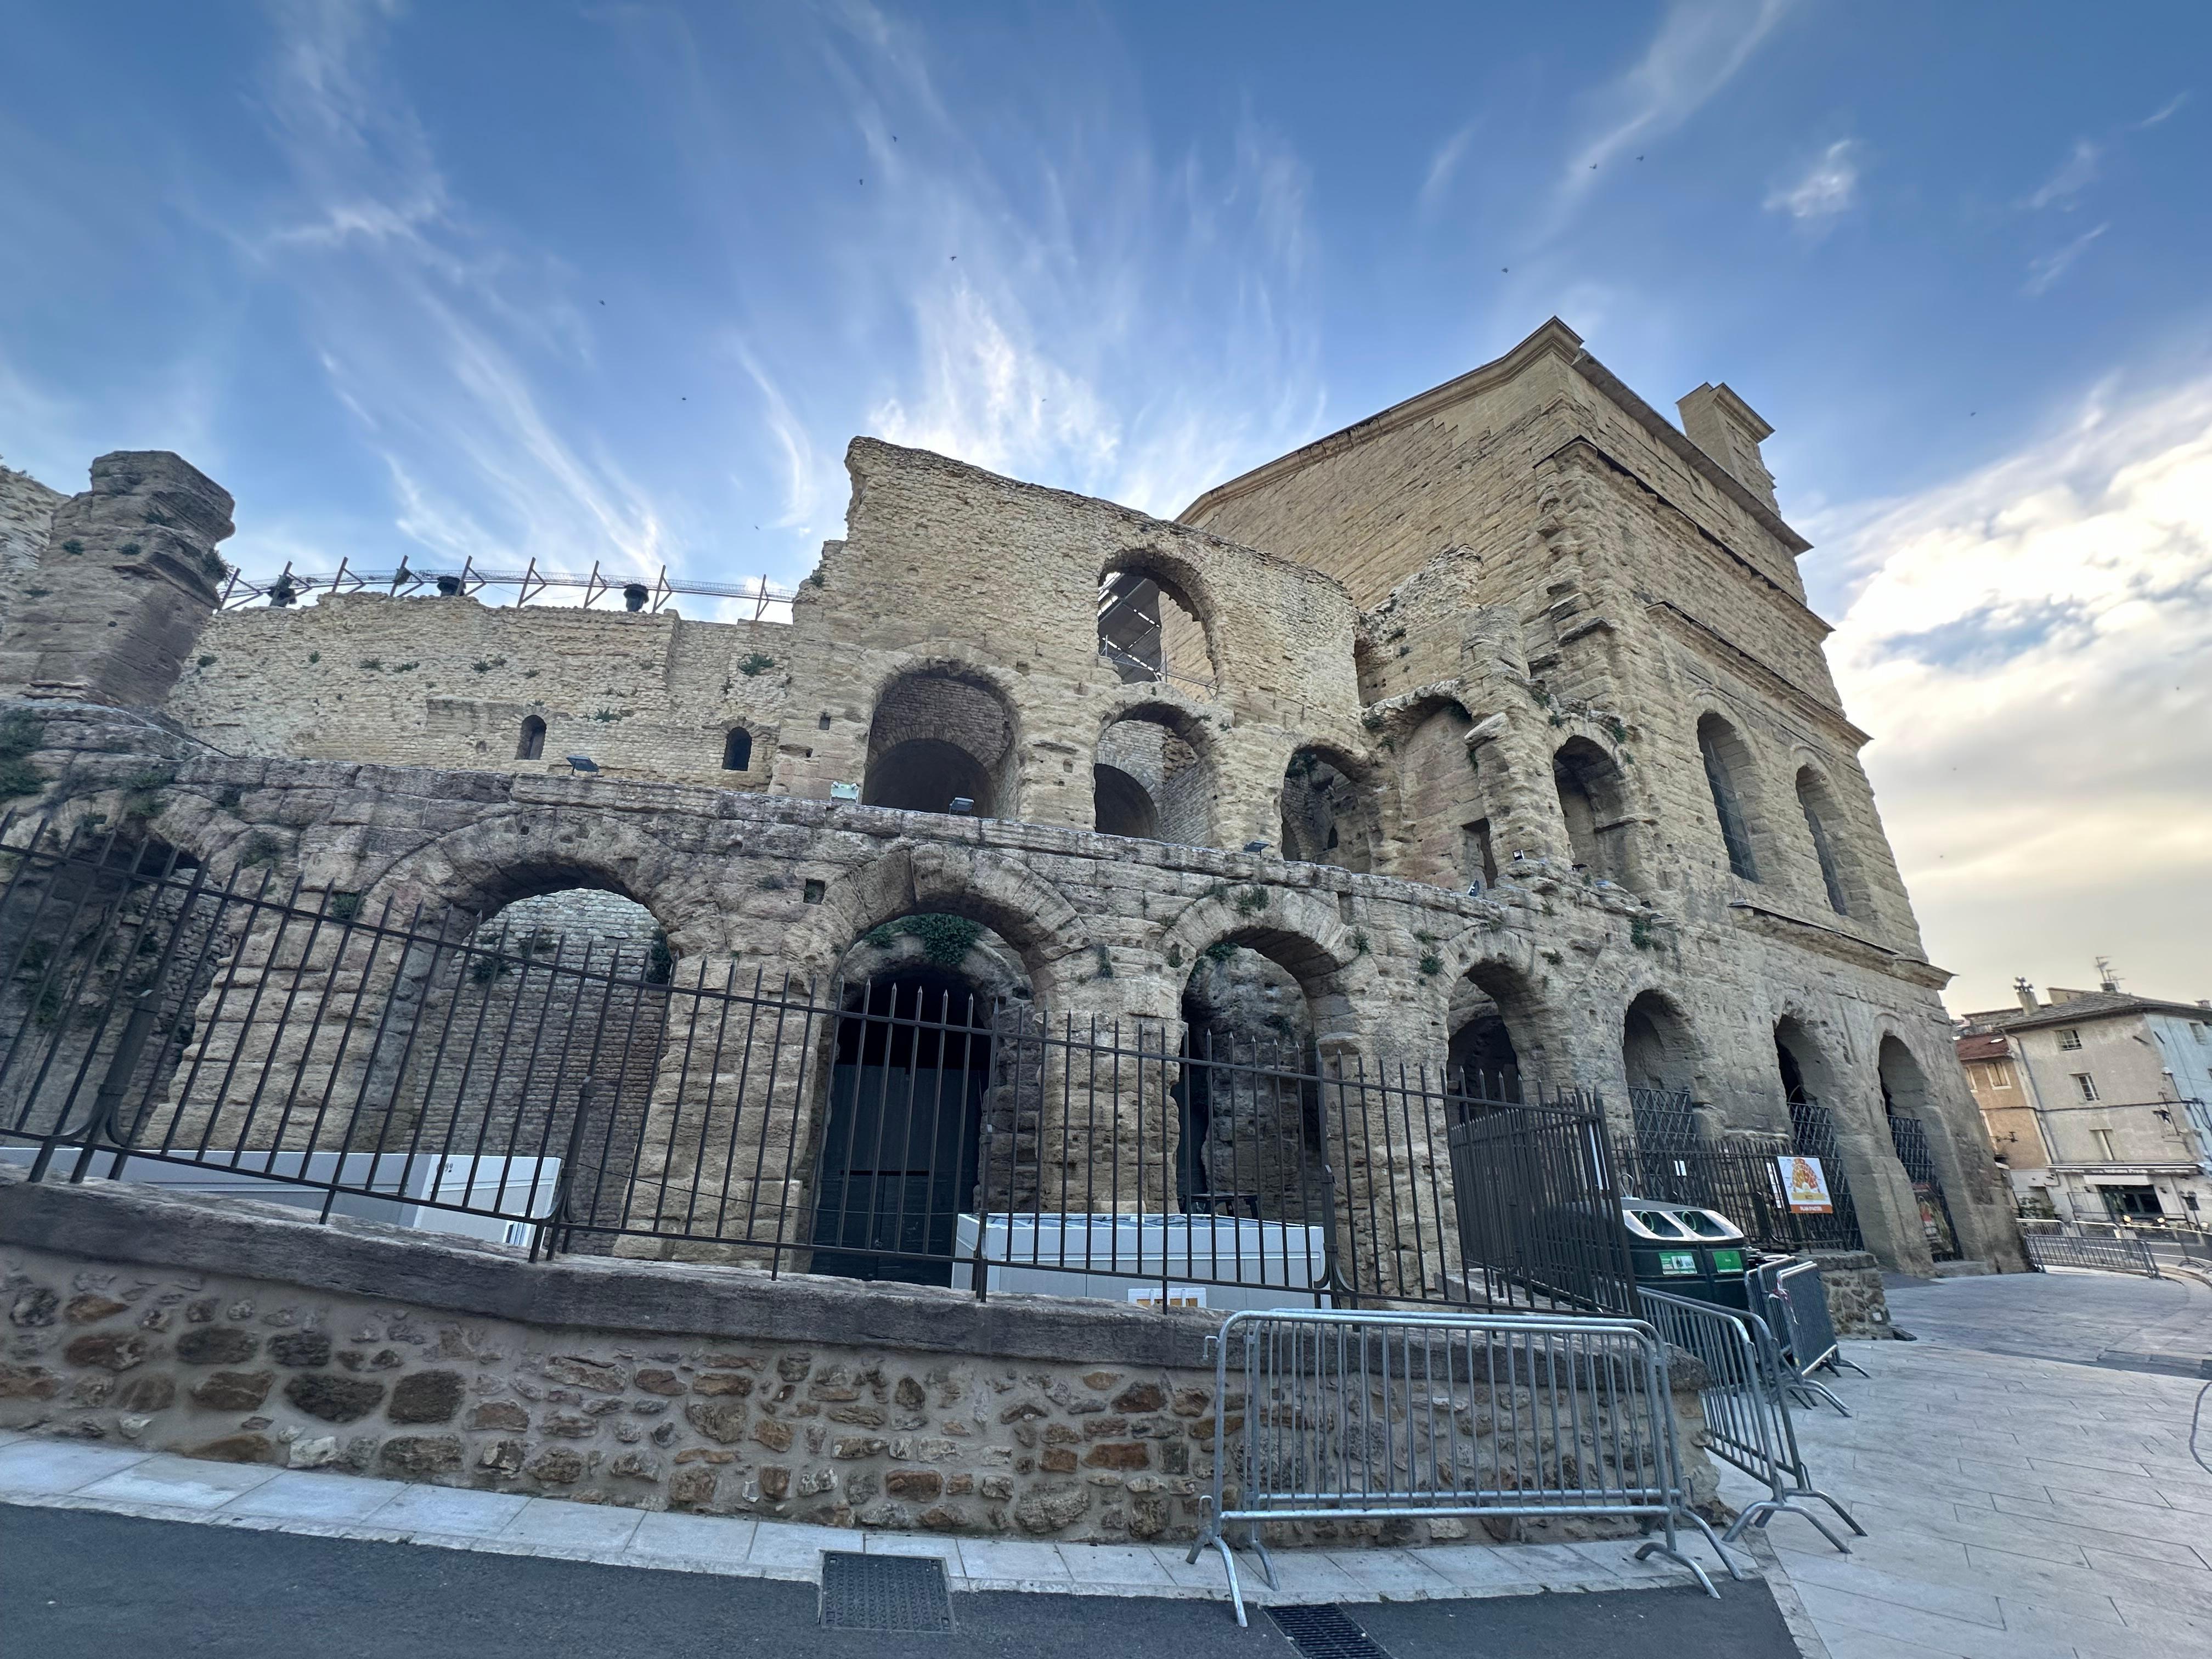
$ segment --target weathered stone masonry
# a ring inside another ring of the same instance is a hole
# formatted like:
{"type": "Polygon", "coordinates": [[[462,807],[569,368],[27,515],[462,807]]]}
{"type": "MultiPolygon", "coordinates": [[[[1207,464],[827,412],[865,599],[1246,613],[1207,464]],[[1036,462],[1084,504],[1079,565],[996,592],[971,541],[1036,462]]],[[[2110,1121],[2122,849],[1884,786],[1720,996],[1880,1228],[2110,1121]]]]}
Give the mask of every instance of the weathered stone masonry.
{"type": "MultiPolygon", "coordinates": [[[[225,1461],[288,1464],[643,1508],[748,1514],[829,1524],[1103,1540],[1192,1536],[1218,1428],[1239,1429],[1243,1400],[1215,1401],[1206,1315],[1027,1297],[981,1304],[950,1291],[784,1279],[735,1269],[574,1260],[532,1264],[517,1250],[454,1243],[359,1222],[323,1228],[270,1206],[178,1199],[125,1186],[31,1186],[0,1170],[0,1425],[225,1461]]],[[[1507,1394],[1462,1387],[1469,1437],[1486,1439],[1534,1420],[1507,1394]]],[[[1693,1377],[1676,1379],[1690,1502],[1710,1505],[1716,1483],[1697,1442],[1693,1377]]],[[[1275,1529],[1311,1539],[1374,1537],[1378,1522],[1275,1529]]],[[[1437,1519],[1395,1532],[1462,1538],[1466,1522],[1437,1519]]],[[[1602,1534],[1606,1523],[1568,1523],[1563,1536],[1602,1534]]],[[[1604,1402],[1585,1399],[1586,1428],[1601,1420],[1604,1402]]]]}
{"type": "Polygon", "coordinates": [[[1208,494],[1176,524],[865,440],[854,443],[849,521],[781,624],[356,595],[213,615],[208,574],[229,499],[172,456],[103,457],[90,491],[56,511],[37,580],[0,635],[0,678],[30,701],[44,806],[65,823],[125,817],[215,869],[273,858],[285,879],[477,920],[533,896],[599,887],[647,907],[684,975],[830,973],[880,924],[931,911],[981,921],[1030,995],[1056,1013],[1175,1022],[1208,946],[1244,946],[1297,988],[1294,1030],[1329,1048],[1433,1068],[1505,1045],[1524,1073],[1595,1085],[1618,1103],[1632,1082],[1690,1090],[1714,1133],[1788,1128],[1777,1040],[1837,1123],[1869,1245],[1891,1267],[1928,1267],[1917,1207],[1885,1131],[1885,1104],[1923,1116],[1965,1255],[2012,1267],[2019,1251],[1912,920],[1794,567],[1805,544],[1776,516],[1754,416],[1723,387],[1684,400],[1685,438],[1552,324],[1502,360],[1208,494]],[[1099,653],[1100,582],[1131,572],[1158,582],[1190,620],[1164,629],[1182,678],[1133,678],[1099,653]],[[1152,800],[1159,841],[1099,835],[1104,766],[1152,800]],[[561,759],[580,752],[603,769],[580,779],[561,759]],[[976,799],[975,817],[943,814],[952,794],[976,799]],[[149,766],[167,775],[146,817],[149,766]]]}

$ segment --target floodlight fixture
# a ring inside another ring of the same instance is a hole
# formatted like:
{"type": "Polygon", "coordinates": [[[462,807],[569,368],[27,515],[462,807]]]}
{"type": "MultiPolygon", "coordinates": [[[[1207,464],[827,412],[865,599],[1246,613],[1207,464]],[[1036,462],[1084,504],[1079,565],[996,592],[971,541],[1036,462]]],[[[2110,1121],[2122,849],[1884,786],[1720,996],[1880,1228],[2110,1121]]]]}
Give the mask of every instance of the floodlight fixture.
{"type": "Polygon", "coordinates": [[[567,763],[574,773],[584,774],[598,773],[601,769],[587,756],[572,755],[566,757],[567,763]]]}

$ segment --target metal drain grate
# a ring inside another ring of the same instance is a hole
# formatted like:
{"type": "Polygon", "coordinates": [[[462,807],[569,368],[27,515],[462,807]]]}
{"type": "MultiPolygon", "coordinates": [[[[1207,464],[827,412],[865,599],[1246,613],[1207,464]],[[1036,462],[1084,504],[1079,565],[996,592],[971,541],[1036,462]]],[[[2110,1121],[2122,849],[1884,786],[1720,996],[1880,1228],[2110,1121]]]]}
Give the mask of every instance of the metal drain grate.
{"type": "Polygon", "coordinates": [[[823,1552],[819,1622],[823,1627],[882,1632],[949,1632],[954,1628],[942,1560],[933,1556],[868,1555],[855,1552],[823,1552]]]}
{"type": "Polygon", "coordinates": [[[1270,1607],[1267,1614],[1306,1659],[1390,1659],[1390,1656],[1334,1604],[1270,1607]]]}

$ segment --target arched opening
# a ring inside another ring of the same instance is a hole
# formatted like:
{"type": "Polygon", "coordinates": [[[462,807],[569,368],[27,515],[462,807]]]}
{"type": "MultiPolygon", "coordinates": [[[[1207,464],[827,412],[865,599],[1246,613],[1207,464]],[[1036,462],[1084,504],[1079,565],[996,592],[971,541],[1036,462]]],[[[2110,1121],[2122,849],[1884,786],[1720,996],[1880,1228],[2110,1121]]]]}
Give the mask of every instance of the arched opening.
{"type": "Polygon", "coordinates": [[[1796,1018],[1786,1016],[1777,1023],[1774,1037],[1778,1074],[1793,1128],[1793,1138],[1797,1149],[1826,1158],[1835,1156],[1836,1140],[1832,1108],[1835,1089],[1833,1072],[1820,1044],[1796,1018]]]}
{"type": "Polygon", "coordinates": [[[1186,981],[1181,1004],[1184,1030],[1177,1080],[1170,1091],[1179,1113],[1176,1180],[1176,1205],[1184,1212],[1308,1224],[1323,1219],[1322,1145],[1318,1092],[1310,1080],[1315,1024],[1305,991],[1294,974],[1258,948],[1224,939],[1203,951],[1186,981]]]}
{"type": "Polygon", "coordinates": [[[721,763],[722,770],[743,772],[750,769],[752,757],[753,741],[750,732],[742,726],[732,728],[726,735],[721,763]]]}
{"type": "Polygon", "coordinates": [[[368,1066],[373,1078],[362,1097],[392,1102],[390,1121],[357,1124],[353,1142],[362,1151],[405,1145],[423,1156],[467,1155],[477,1203],[489,1193],[550,1197],[556,1176],[566,1183],[568,1211],[579,1228],[564,1248],[596,1255],[611,1252],[617,1230],[632,1221],[645,1125],[669,1025],[673,952],[652,913],[610,884],[568,868],[515,872],[477,924],[437,958],[410,1008],[407,975],[392,986],[393,1006],[368,1066]]]}
{"type": "Polygon", "coordinates": [[[1328,865],[1358,872],[1370,872],[1375,866],[1375,805],[1363,770],[1347,758],[1309,745],[1294,751],[1286,767],[1281,796],[1280,854],[1286,860],[1328,865]]]}
{"type": "Polygon", "coordinates": [[[1217,666],[1204,616],[1181,584],[1164,574],[1146,568],[1110,568],[1102,579],[1098,599],[1097,629],[1100,658],[1123,683],[1167,682],[1210,698],[1218,684],[1217,666]]]}
{"type": "Polygon", "coordinates": [[[1934,1261],[1958,1260],[1960,1256],[1956,1231],[1934,1154],[1931,1129],[1926,1117],[1929,1103],[1926,1076],[1905,1045],[1894,1036],[1885,1036],[1878,1051],[1877,1067],[1883,1106],[1894,1150],[1911,1184],[1918,1206],[1923,1232],[1934,1261]]]}
{"type": "Polygon", "coordinates": [[[1645,991],[1632,1000],[1625,1012],[1622,1031],[1623,1065],[1629,1086],[1629,1103],[1638,1146],[1647,1150],[1694,1146],[1698,1138],[1693,1103],[1698,1057],[1686,1023],[1672,1002],[1656,992],[1645,991]]]}
{"type": "Polygon", "coordinates": [[[949,672],[927,671],[902,676],[884,691],[872,722],[862,803],[900,810],[943,813],[954,811],[955,801],[965,800],[975,817],[1003,816],[1011,807],[1015,725],[1012,714],[994,689],[949,672]]]}
{"type": "Polygon", "coordinates": [[[1151,795],[1134,777],[1114,766],[1101,764],[1093,767],[1095,827],[1099,833],[1139,839],[1158,839],[1158,812],[1151,795]]]}
{"type": "Polygon", "coordinates": [[[1750,819],[1747,813],[1747,792],[1754,775],[1748,750],[1735,728],[1717,714],[1706,714],[1697,725],[1697,740],[1731,872],[1746,880],[1759,880],[1750,819]]]}
{"type": "Polygon", "coordinates": [[[1118,717],[1102,732],[1096,752],[1095,794],[1097,828],[1103,833],[1139,836],[1181,845],[1212,845],[1214,788],[1211,750],[1203,726],[1180,709],[1161,705],[1136,708],[1118,717]],[[1151,823],[1151,829],[1110,828],[1113,823],[1151,823]]]}
{"type": "Polygon", "coordinates": [[[1837,915],[1849,917],[1854,914],[1849,855],[1838,837],[1843,820],[1825,780],[1810,766],[1800,769],[1796,781],[1796,792],[1820,872],[1828,904],[1837,915]]]}
{"type": "Polygon", "coordinates": [[[839,1010],[822,1102],[815,1175],[811,1271],[856,1279],[951,1284],[951,1258],[961,1213],[1018,1208],[1022,1195],[1004,1190],[1007,1172],[983,1170],[980,1152],[987,1120],[1012,1144],[1020,1110],[1011,1080],[1019,1068],[1030,981],[1012,947],[981,923],[957,915],[928,912],[884,923],[855,944],[840,964],[839,1010]]]}
{"type": "Polygon", "coordinates": [[[1532,1073],[1541,1079],[1547,1050],[1540,1027],[1534,993],[1519,972],[1499,963],[1478,963],[1454,986],[1447,1015],[1449,1035],[1446,1065],[1453,1089],[1484,1099],[1518,1101],[1523,1097],[1524,1076],[1532,1073]]]}
{"type": "Polygon", "coordinates": [[[542,759],[547,729],[546,721],[542,718],[533,714],[525,718],[521,724],[515,758],[521,760],[542,759]]]}
{"type": "Polygon", "coordinates": [[[1626,805],[1625,782],[1617,762],[1589,738],[1577,737],[1555,752],[1553,766],[1555,786],[1575,864],[1592,874],[1628,886],[1630,875],[1629,835],[1632,825],[1626,805]]]}

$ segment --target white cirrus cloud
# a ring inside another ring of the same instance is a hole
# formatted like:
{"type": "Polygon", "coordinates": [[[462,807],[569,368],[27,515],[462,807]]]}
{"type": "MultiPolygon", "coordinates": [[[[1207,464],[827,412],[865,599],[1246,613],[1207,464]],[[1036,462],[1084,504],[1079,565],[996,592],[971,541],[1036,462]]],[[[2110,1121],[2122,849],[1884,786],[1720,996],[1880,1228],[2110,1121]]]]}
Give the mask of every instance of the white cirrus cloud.
{"type": "Polygon", "coordinates": [[[2024,206],[2033,211],[2054,205],[2070,211],[2081,193],[2100,175],[2105,147],[2087,138],[2078,138],[2065,161],[2042,185],[2025,200],[2024,206]]]}
{"type": "Polygon", "coordinates": [[[2024,290],[2029,296],[2039,296],[2057,283],[2087,249],[2110,228],[2109,222],[2099,224],[2053,252],[2031,259],[2024,290]]]}
{"type": "Polygon", "coordinates": [[[1845,138],[1828,145],[1795,182],[1778,188],[1768,196],[1764,204],[1765,210],[1782,213],[1802,224],[1817,225],[1845,212],[1856,204],[1861,179],[1863,147],[1856,140],[1845,138]]]}
{"type": "Polygon", "coordinates": [[[1644,54],[1626,72],[1585,100],[1584,136],[1572,147],[1553,208],[1554,224],[1563,223],[1595,182],[1604,165],[1681,126],[1727,85],[1750,60],[1792,7],[1795,0],[1674,0],[1644,54]]]}
{"type": "Polygon", "coordinates": [[[1998,1006],[2012,976],[2079,984],[2093,955],[2111,954],[2144,993],[2191,998],[2212,994],[2203,941],[2212,932],[2212,374],[2118,408],[2095,394],[2066,429],[2000,462],[1912,497],[1832,514],[1822,562],[1841,570],[1850,599],[1830,645],[1837,677],[1854,719],[1876,736],[1866,757],[1933,959],[1957,971],[1954,1007],[1998,1006]]]}

